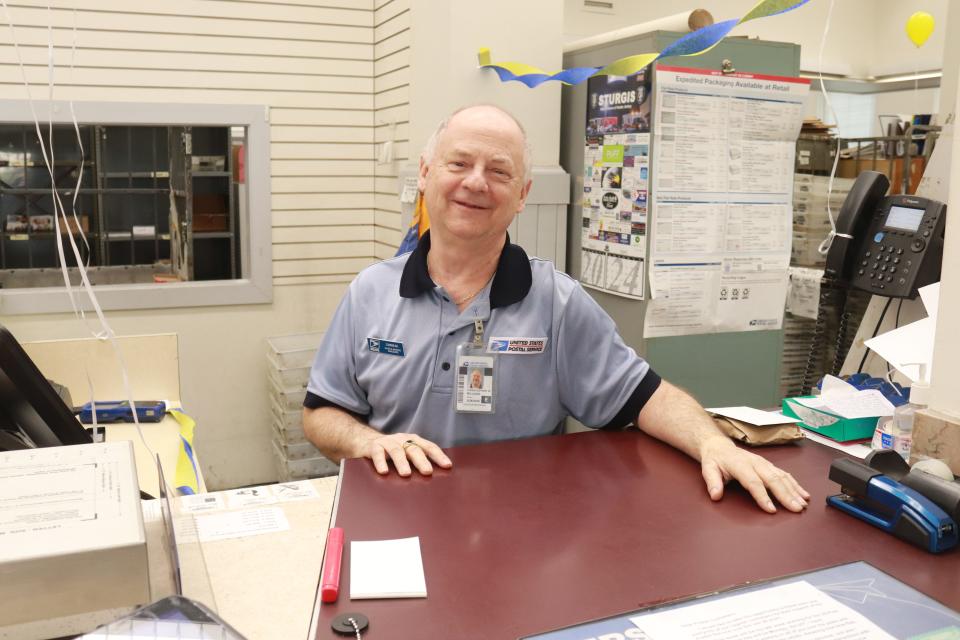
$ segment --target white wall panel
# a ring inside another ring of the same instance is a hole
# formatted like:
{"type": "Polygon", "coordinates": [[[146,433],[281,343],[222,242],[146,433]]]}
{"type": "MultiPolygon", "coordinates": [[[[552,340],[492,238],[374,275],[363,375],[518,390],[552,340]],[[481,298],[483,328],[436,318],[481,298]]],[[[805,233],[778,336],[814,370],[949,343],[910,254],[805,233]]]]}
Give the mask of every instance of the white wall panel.
{"type": "Polygon", "coordinates": [[[409,87],[410,15],[410,0],[391,0],[378,5],[374,12],[374,137],[378,152],[384,143],[391,141],[393,158],[391,162],[376,165],[374,186],[376,237],[375,255],[381,259],[393,256],[403,237],[400,221],[399,183],[397,177],[399,168],[408,158],[409,87]]]}

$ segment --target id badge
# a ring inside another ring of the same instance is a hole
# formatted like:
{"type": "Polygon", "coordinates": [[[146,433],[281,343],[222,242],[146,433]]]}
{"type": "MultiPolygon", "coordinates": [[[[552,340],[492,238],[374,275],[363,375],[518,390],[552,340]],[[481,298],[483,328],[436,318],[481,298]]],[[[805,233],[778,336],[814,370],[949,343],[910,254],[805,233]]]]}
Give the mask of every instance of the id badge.
{"type": "Polygon", "coordinates": [[[497,356],[487,353],[482,342],[482,321],[477,321],[476,335],[472,343],[461,344],[457,348],[455,409],[457,413],[482,413],[493,414],[495,410],[496,380],[496,370],[497,356]]]}

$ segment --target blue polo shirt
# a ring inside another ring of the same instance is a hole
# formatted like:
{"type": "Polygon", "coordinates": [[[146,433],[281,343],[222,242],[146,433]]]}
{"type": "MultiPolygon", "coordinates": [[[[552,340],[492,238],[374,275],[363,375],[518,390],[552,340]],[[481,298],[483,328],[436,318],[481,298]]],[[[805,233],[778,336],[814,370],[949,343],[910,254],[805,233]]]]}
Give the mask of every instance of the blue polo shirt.
{"type": "Polygon", "coordinates": [[[304,403],[305,407],[337,406],[359,416],[372,427],[384,433],[414,432],[443,447],[559,433],[568,414],[590,427],[619,427],[630,423],[661,382],[659,376],[620,337],[612,320],[577,282],[543,259],[529,258],[521,247],[505,242],[493,280],[461,314],[445,290],[433,283],[427,269],[428,231],[412,253],[375,264],[361,272],[351,284],[339,306],[315,358],[304,403]],[[547,340],[542,353],[498,353],[495,407],[493,414],[457,413],[454,408],[457,345],[472,342],[475,318],[484,320],[484,348],[495,338],[547,340]]]}

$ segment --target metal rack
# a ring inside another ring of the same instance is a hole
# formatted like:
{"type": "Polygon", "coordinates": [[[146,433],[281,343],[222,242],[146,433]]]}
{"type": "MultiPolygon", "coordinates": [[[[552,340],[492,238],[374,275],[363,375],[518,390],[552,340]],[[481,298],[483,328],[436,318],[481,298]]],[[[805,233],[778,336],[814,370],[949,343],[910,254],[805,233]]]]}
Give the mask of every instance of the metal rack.
{"type": "MultiPolygon", "coordinates": [[[[160,277],[188,280],[218,280],[239,278],[239,229],[234,192],[230,127],[186,127],[86,125],[79,128],[84,152],[82,183],[78,191],[77,211],[87,242],[76,241],[94,284],[151,282],[160,277]],[[182,167],[181,195],[181,231],[185,232],[182,248],[190,268],[178,271],[171,266],[172,248],[176,233],[170,233],[172,169],[182,167]],[[222,203],[221,229],[196,229],[194,192],[222,203]],[[182,132],[200,141],[196,154],[191,145],[171,145],[170,140],[182,132]],[[216,156],[214,165],[195,162],[195,156],[216,156]]],[[[32,125],[0,125],[0,287],[55,286],[62,283],[59,257],[50,227],[55,210],[51,196],[50,178],[32,125]]],[[[70,218],[81,154],[73,127],[54,127],[54,182],[70,218]]],[[[65,230],[61,228],[66,263],[77,281],[76,265],[65,230]]]]}

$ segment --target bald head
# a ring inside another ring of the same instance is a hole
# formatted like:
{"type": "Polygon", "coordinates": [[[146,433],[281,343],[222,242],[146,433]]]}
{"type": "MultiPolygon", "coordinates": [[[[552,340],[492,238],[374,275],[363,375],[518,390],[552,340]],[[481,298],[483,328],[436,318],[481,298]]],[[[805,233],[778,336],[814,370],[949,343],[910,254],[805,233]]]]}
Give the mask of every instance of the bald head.
{"type": "Polygon", "coordinates": [[[512,129],[517,135],[518,143],[521,147],[523,168],[523,183],[529,182],[532,168],[532,158],[525,130],[520,122],[509,112],[495,105],[479,104],[459,108],[441,121],[436,129],[430,136],[422,153],[422,158],[428,165],[432,162],[438,143],[455,119],[462,119],[477,120],[482,119],[490,125],[508,131],[512,129]]]}

